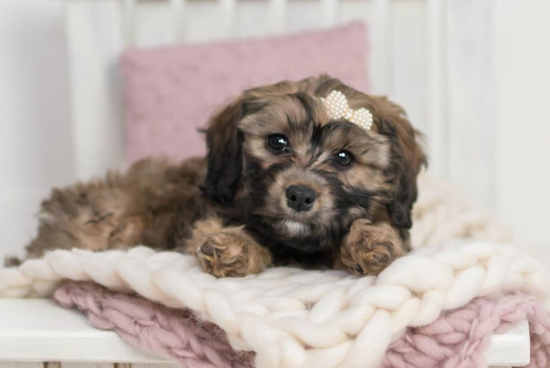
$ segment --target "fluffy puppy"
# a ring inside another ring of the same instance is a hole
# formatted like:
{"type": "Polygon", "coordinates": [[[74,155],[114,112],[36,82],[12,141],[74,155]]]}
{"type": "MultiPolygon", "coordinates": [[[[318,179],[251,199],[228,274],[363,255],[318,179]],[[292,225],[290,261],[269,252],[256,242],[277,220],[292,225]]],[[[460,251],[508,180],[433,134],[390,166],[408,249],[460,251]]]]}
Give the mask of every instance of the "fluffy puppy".
{"type": "Polygon", "coordinates": [[[357,274],[377,274],[410,249],[408,231],[411,226],[411,210],[417,194],[416,177],[426,158],[417,142],[418,133],[413,129],[402,109],[385,98],[361,93],[328,76],[323,76],[295,82],[284,82],[248,90],[214,115],[206,130],[208,153],[206,160],[197,157],[175,166],[164,161],[147,160],[136,163],[125,174],[109,173],[104,180],[53,191],[51,197],[42,204],[38,237],[27,247],[29,257],[38,257],[47,249],[76,247],[99,250],[144,244],[162,249],[176,249],[194,253],[206,271],[218,276],[243,276],[273,265],[299,264],[305,267],[345,268],[357,274]],[[322,100],[332,91],[340,91],[345,95],[352,109],[367,108],[374,117],[372,129],[368,131],[345,119],[331,119],[322,100]]]}

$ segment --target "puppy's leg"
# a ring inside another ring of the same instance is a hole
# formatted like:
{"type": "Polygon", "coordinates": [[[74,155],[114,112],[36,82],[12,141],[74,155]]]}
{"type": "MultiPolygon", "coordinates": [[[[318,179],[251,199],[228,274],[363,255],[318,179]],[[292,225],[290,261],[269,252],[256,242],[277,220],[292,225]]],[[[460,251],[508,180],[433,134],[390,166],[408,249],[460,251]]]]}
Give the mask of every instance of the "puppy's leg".
{"type": "Polygon", "coordinates": [[[341,261],[348,270],[356,274],[363,275],[376,275],[383,271],[392,261],[408,252],[408,246],[401,238],[396,230],[387,223],[372,224],[369,220],[360,219],[355,221],[352,225],[349,233],[344,240],[341,250],[341,261]]]}
{"type": "Polygon", "coordinates": [[[187,244],[187,250],[195,254],[199,260],[204,270],[218,277],[237,277],[260,272],[272,262],[272,258],[271,254],[267,248],[261,246],[243,231],[243,227],[224,227],[221,220],[218,217],[200,221],[195,224],[192,237],[187,244]]]}
{"type": "Polygon", "coordinates": [[[56,189],[52,191],[52,195],[42,203],[40,214],[40,224],[37,235],[27,247],[27,258],[34,258],[42,256],[47,250],[79,248],[96,251],[131,246],[139,244],[145,224],[144,217],[136,211],[131,212],[133,216],[126,215],[126,211],[134,209],[131,195],[120,188],[110,187],[105,182],[94,182],[96,183],[79,184],[62,189],[56,189]]]}

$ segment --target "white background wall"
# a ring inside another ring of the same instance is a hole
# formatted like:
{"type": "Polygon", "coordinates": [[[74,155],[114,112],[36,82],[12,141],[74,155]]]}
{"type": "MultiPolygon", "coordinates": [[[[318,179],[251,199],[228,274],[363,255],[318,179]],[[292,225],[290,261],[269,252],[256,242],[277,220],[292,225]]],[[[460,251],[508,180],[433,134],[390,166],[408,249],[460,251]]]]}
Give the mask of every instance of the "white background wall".
{"type": "MultiPolygon", "coordinates": [[[[453,156],[446,176],[454,179],[461,188],[489,207],[498,217],[512,225],[519,241],[532,244],[550,244],[546,229],[547,211],[550,207],[550,174],[547,163],[550,158],[550,115],[547,111],[550,81],[550,2],[546,0],[489,0],[471,1],[451,2],[455,21],[448,25],[453,48],[449,56],[450,77],[472,66],[454,60],[476,60],[481,69],[473,69],[470,78],[463,80],[460,88],[449,95],[452,118],[469,125],[482,124],[484,134],[495,134],[492,143],[475,136],[474,129],[459,129],[450,133],[453,156]],[[462,44],[460,35],[473,29],[479,34],[479,42],[462,44]],[[495,110],[487,109],[485,116],[471,116],[479,107],[496,101],[495,110]],[[481,79],[494,82],[489,95],[478,85],[481,79]],[[478,179],[482,170],[490,170],[495,173],[488,182],[478,179]]],[[[33,236],[36,223],[33,217],[39,202],[48,192],[50,187],[67,184],[74,180],[74,154],[70,116],[63,0],[3,0],[0,15],[0,232],[2,239],[0,254],[17,251],[33,236]]],[[[411,80],[410,89],[388,88],[390,95],[409,110],[421,127],[426,113],[422,94],[411,94],[419,78],[425,78],[425,74],[414,75],[409,71],[419,61],[409,57],[416,49],[427,47],[419,41],[397,49],[395,65],[398,75],[411,80]]],[[[393,39],[420,35],[424,25],[417,22],[424,15],[418,6],[419,0],[398,0],[393,39]]],[[[295,24],[301,25],[300,17],[310,14],[302,3],[295,3],[291,17],[295,24]]],[[[265,6],[251,2],[249,6],[241,9],[241,16],[249,16],[255,11],[265,13],[265,6]]],[[[344,13],[354,18],[359,8],[350,1],[344,13]]],[[[198,39],[204,37],[193,28],[189,32],[198,39]]],[[[204,13],[214,23],[217,17],[204,13]]],[[[203,30],[214,29],[205,24],[201,24],[203,30]]]]}
{"type": "Polygon", "coordinates": [[[67,70],[63,14],[64,1],[58,0],[2,0],[0,12],[0,232],[1,236],[0,254],[20,248],[32,238],[36,224],[34,218],[39,202],[49,191],[49,187],[69,183],[72,179],[72,153],[69,117],[67,70]]]}
{"type": "Polygon", "coordinates": [[[550,0],[497,0],[496,5],[496,34],[495,57],[498,77],[497,82],[498,113],[497,166],[498,175],[496,213],[513,226],[518,238],[537,244],[550,244],[549,222],[550,218],[550,15],[550,0]]]}

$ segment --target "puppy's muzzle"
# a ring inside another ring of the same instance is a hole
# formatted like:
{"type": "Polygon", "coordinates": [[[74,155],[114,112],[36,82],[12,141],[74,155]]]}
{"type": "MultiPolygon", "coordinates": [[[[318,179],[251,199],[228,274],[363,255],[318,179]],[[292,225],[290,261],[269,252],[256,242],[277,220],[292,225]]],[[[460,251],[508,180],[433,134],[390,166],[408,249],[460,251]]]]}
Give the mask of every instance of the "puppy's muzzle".
{"type": "Polygon", "coordinates": [[[286,191],[287,205],[291,208],[297,212],[308,211],[312,208],[314,203],[316,199],[316,194],[314,190],[306,186],[302,186],[292,185],[286,191]]]}

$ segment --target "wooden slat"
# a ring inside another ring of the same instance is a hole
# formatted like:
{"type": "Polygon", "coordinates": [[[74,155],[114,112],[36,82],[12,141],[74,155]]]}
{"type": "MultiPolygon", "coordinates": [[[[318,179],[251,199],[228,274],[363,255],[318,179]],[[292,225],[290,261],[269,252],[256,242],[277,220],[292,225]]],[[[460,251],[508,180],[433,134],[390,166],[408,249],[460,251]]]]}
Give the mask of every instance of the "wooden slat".
{"type": "Polygon", "coordinates": [[[96,329],[90,326],[85,317],[79,312],[75,310],[67,310],[59,307],[52,300],[30,299],[0,299],[0,361],[75,362],[83,363],[108,364],[116,362],[165,363],[165,359],[159,358],[146,353],[130,345],[120,338],[115,332],[96,329]]]}
{"type": "Polygon", "coordinates": [[[444,178],[448,178],[448,121],[447,106],[448,102],[447,75],[447,4],[449,0],[427,0],[428,40],[428,67],[429,75],[428,96],[427,101],[428,105],[429,129],[427,132],[429,143],[430,171],[435,174],[444,178]]]}
{"type": "Polygon", "coordinates": [[[404,107],[410,120],[414,127],[424,133],[429,132],[429,123],[427,115],[427,91],[428,69],[426,64],[427,56],[425,9],[424,1],[410,1],[406,0],[395,4],[392,9],[392,62],[391,85],[391,99],[404,107]]]}
{"type": "Polygon", "coordinates": [[[448,112],[447,116],[448,126],[448,178],[468,195],[489,208],[494,209],[496,200],[496,158],[498,122],[497,121],[495,59],[493,47],[496,27],[493,27],[495,11],[493,0],[462,0],[449,2],[448,40],[448,112]]]}
{"type": "Polygon", "coordinates": [[[135,28],[136,12],[137,0],[123,0],[122,5],[121,19],[122,23],[123,35],[123,39],[126,46],[131,46],[135,45],[136,40],[135,39],[135,28]]]}
{"type": "Polygon", "coordinates": [[[228,38],[235,36],[237,31],[237,0],[219,0],[219,4],[223,19],[225,30],[224,36],[228,38]]]}
{"type": "Polygon", "coordinates": [[[68,1],[66,5],[66,22],[71,98],[71,112],[74,148],[74,165],[77,179],[88,179],[93,176],[102,175],[107,169],[119,166],[123,159],[123,128],[121,122],[121,99],[117,63],[125,42],[122,32],[122,18],[120,2],[105,0],[94,1],[68,1]]]}
{"type": "Polygon", "coordinates": [[[5,368],[44,368],[44,367],[43,363],[35,362],[32,363],[28,362],[8,362],[0,361],[0,367],[5,368]]]}
{"type": "Polygon", "coordinates": [[[186,31],[185,15],[187,7],[187,0],[169,0],[171,8],[172,23],[173,31],[173,38],[174,42],[180,42],[185,39],[186,31]]]}
{"type": "Polygon", "coordinates": [[[62,362],[61,364],[61,368],[114,368],[114,364],[112,363],[78,363],[62,362]]]}
{"type": "Polygon", "coordinates": [[[322,25],[326,27],[330,27],[335,26],[338,22],[340,18],[340,4],[339,0],[320,0],[321,12],[321,17],[322,25]]]}
{"type": "Polygon", "coordinates": [[[524,320],[517,323],[508,331],[504,334],[494,335],[490,345],[484,354],[487,362],[490,367],[524,367],[530,363],[530,343],[529,326],[528,321],[524,320]]]}
{"type": "Polygon", "coordinates": [[[269,0],[268,28],[270,33],[274,33],[276,34],[285,32],[287,28],[288,24],[288,0],[269,0]]]}
{"type": "Polygon", "coordinates": [[[374,6],[375,20],[373,26],[373,37],[372,41],[373,65],[374,70],[372,74],[373,78],[373,82],[374,92],[378,94],[391,95],[392,71],[392,45],[391,38],[392,21],[391,0],[374,0],[374,6]]]}

